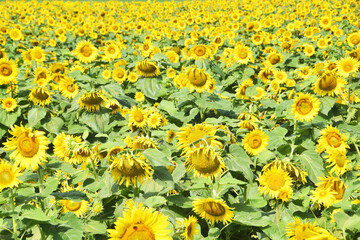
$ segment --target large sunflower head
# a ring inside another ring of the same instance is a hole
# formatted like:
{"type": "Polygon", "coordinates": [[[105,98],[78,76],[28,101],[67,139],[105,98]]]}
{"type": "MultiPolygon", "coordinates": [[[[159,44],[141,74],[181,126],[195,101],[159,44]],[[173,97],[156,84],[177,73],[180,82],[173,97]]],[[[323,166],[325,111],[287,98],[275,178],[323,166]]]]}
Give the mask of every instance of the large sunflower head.
{"type": "Polygon", "coordinates": [[[290,107],[292,107],[292,115],[293,113],[295,119],[299,121],[307,121],[307,122],[313,119],[318,113],[320,109],[320,101],[316,98],[312,96],[308,93],[307,94],[301,93],[299,93],[298,98],[297,96],[294,100],[294,104],[290,107]]]}
{"type": "Polygon", "coordinates": [[[251,155],[257,156],[259,153],[265,150],[268,144],[269,140],[269,138],[266,133],[258,129],[256,129],[247,134],[243,140],[244,149],[251,155]]]}
{"type": "Polygon", "coordinates": [[[337,75],[335,71],[331,71],[331,72],[328,71],[321,75],[316,82],[313,87],[313,91],[317,94],[321,96],[328,94],[329,96],[333,96],[334,94],[338,95],[340,94],[342,89],[343,89],[346,82],[341,78],[337,75]]]}
{"type": "Polygon", "coordinates": [[[45,133],[41,131],[34,131],[30,128],[22,126],[18,126],[14,125],[9,132],[13,136],[4,143],[5,150],[10,151],[15,150],[10,154],[10,158],[15,160],[15,165],[20,167],[22,169],[28,169],[30,168],[34,171],[38,169],[39,165],[46,161],[46,150],[48,147],[49,141],[47,137],[43,136],[45,133]]]}
{"type": "Polygon", "coordinates": [[[351,57],[346,57],[348,58],[344,58],[338,61],[336,65],[336,69],[340,76],[343,77],[348,77],[350,74],[358,71],[360,64],[360,62],[357,60],[351,57]]]}
{"type": "Polygon", "coordinates": [[[117,157],[112,157],[113,162],[111,166],[111,174],[115,181],[121,185],[124,181],[127,188],[131,183],[135,185],[137,181],[141,184],[145,179],[151,179],[152,175],[152,169],[150,165],[147,161],[145,157],[140,153],[136,155],[122,154],[117,157]]]}
{"type": "Polygon", "coordinates": [[[297,216],[296,218],[294,218],[295,221],[291,223],[288,223],[287,232],[287,236],[291,237],[290,240],[307,239],[309,239],[317,235],[320,229],[320,228],[316,226],[316,222],[312,223],[309,223],[305,220],[304,224],[297,216]]]}
{"type": "Polygon", "coordinates": [[[96,58],[98,54],[98,51],[96,47],[88,40],[81,40],[76,46],[75,53],[78,58],[81,62],[85,62],[85,63],[89,62],[93,62],[96,58]]]}
{"type": "Polygon", "coordinates": [[[231,208],[222,200],[215,199],[209,198],[205,198],[207,199],[195,199],[193,202],[193,211],[197,214],[202,218],[212,223],[222,222],[224,224],[231,223],[233,216],[234,218],[234,214],[231,208]]]}
{"type": "Polygon", "coordinates": [[[190,50],[190,54],[191,58],[196,60],[201,59],[205,59],[211,57],[211,52],[210,48],[205,45],[201,44],[193,46],[190,50]]]}
{"type": "Polygon", "coordinates": [[[321,135],[318,141],[316,152],[320,153],[326,150],[333,150],[338,149],[336,150],[346,151],[346,148],[350,148],[349,147],[346,143],[347,137],[339,131],[336,127],[332,127],[330,124],[327,128],[323,129],[320,133],[321,135]]]}
{"type": "Polygon", "coordinates": [[[122,108],[122,107],[118,100],[114,99],[109,99],[106,104],[106,107],[110,109],[111,109],[111,114],[115,114],[121,112],[122,108]]]}
{"type": "Polygon", "coordinates": [[[267,169],[260,175],[258,180],[260,184],[259,191],[263,194],[268,194],[272,198],[278,198],[279,195],[282,190],[286,188],[291,187],[292,183],[292,180],[288,172],[279,167],[275,166],[270,167],[272,168],[267,169]]]}
{"type": "Polygon", "coordinates": [[[266,58],[268,62],[272,65],[274,65],[278,63],[282,62],[283,58],[283,55],[279,53],[273,52],[274,53],[270,53],[267,57],[268,58],[266,58]]]}
{"type": "Polygon", "coordinates": [[[355,33],[351,33],[347,38],[347,42],[349,45],[349,46],[353,47],[359,45],[360,43],[360,33],[358,32],[353,32],[355,33]]]}
{"type": "Polygon", "coordinates": [[[91,112],[95,111],[99,111],[101,106],[105,106],[107,100],[105,96],[102,93],[98,92],[87,92],[89,93],[85,93],[79,98],[78,102],[81,108],[85,108],[87,111],[91,112]]]}
{"type": "Polygon", "coordinates": [[[127,76],[127,73],[125,69],[120,67],[116,68],[115,68],[112,73],[112,78],[117,82],[121,84],[122,83],[126,80],[127,76]]]}
{"type": "Polygon", "coordinates": [[[8,84],[13,81],[17,79],[16,78],[18,74],[18,69],[15,62],[12,60],[10,60],[3,58],[1,59],[0,60],[0,85],[4,84],[8,84]]]}
{"type": "Polygon", "coordinates": [[[10,30],[9,33],[10,38],[14,41],[18,41],[22,39],[23,38],[23,34],[22,33],[19,29],[15,28],[14,28],[10,30]]]}
{"type": "Polygon", "coordinates": [[[40,47],[35,47],[31,49],[31,59],[37,62],[44,62],[46,59],[46,55],[44,50],[40,47]]]}
{"type": "Polygon", "coordinates": [[[174,79],[174,82],[182,87],[188,87],[191,93],[195,90],[195,91],[199,93],[206,91],[212,92],[215,84],[215,80],[203,69],[195,67],[188,67],[187,69],[174,79]]]}
{"type": "Polygon", "coordinates": [[[156,64],[157,63],[146,60],[144,60],[136,64],[135,69],[140,76],[145,77],[150,77],[159,76],[160,74],[160,70],[156,64]]]}
{"type": "Polygon", "coordinates": [[[126,205],[121,217],[118,218],[115,223],[115,229],[108,229],[110,240],[172,240],[171,234],[171,230],[167,229],[170,224],[168,217],[162,214],[161,212],[155,211],[151,208],[144,207],[142,203],[136,203],[129,201],[126,205]]]}
{"type": "Polygon", "coordinates": [[[20,170],[19,168],[11,166],[11,164],[0,159],[0,192],[5,188],[9,187],[10,188],[17,187],[19,183],[23,182],[21,181],[16,177],[19,177],[21,175],[20,170]]]}
{"type": "Polygon", "coordinates": [[[52,99],[51,98],[52,93],[49,91],[44,87],[37,87],[33,89],[32,88],[28,99],[35,103],[34,104],[42,106],[47,105],[49,105],[52,99]]]}

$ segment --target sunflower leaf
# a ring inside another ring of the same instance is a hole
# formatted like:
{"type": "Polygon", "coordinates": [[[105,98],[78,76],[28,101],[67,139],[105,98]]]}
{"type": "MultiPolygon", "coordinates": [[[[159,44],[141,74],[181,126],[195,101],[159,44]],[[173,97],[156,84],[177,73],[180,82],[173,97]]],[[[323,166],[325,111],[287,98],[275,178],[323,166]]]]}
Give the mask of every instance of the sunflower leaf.
{"type": "Polygon", "coordinates": [[[243,173],[245,178],[250,182],[252,182],[254,177],[253,178],[253,173],[250,167],[250,163],[251,165],[252,163],[249,157],[246,153],[239,145],[233,144],[230,146],[230,150],[228,156],[229,156],[228,160],[227,165],[230,171],[242,172],[243,173]]]}
{"type": "Polygon", "coordinates": [[[321,177],[324,170],[323,163],[323,161],[319,154],[314,150],[306,150],[298,156],[301,162],[305,167],[306,171],[309,173],[309,177],[312,182],[314,183],[318,182],[318,177],[321,177]]]}
{"type": "Polygon", "coordinates": [[[64,192],[54,192],[50,194],[53,196],[54,196],[59,199],[66,199],[76,201],[86,200],[87,198],[86,193],[78,191],[72,190],[74,191],[64,192]]]}
{"type": "Polygon", "coordinates": [[[23,205],[21,209],[23,213],[21,216],[21,219],[29,219],[37,221],[46,221],[46,222],[50,220],[50,218],[40,209],[35,206],[29,205],[23,205]]]}
{"type": "Polygon", "coordinates": [[[47,112],[45,108],[32,108],[28,113],[28,122],[30,127],[33,127],[38,123],[45,117],[47,112]]]}

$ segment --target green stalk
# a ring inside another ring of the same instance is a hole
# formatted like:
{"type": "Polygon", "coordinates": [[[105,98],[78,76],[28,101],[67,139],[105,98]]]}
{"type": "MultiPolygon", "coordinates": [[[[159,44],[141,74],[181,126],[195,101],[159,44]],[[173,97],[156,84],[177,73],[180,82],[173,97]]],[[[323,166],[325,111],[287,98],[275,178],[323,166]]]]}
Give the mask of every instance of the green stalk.
{"type": "Polygon", "coordinates": [[[11,190],[11,206],[13,217],[12,215],[13,227],[13,232],[14,240],[17,240],[18,239],[17,228],[16,220],[14,215],[15,209],[15,201],[14,203],[15,194],[12,188],[11,190]]]}
{"type": "Polygon", "coordinates": [[[280,214],[279,201],[280,200],[276,199],[276,223],[279,224],[280,218],[280,214]]]}
{"type": "Polygon", "coordinates": [[[93,173],[95,177],[96,181],[98,181],[98,175],[96,170],[96,166],[93,157],[91,160],[93,171],[93,173]]]}

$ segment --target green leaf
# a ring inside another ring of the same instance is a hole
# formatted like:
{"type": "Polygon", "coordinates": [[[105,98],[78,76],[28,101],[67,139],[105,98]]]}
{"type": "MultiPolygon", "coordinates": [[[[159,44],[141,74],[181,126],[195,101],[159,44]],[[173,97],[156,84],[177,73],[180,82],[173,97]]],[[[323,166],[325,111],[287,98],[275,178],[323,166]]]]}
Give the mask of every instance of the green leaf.
{"type": "Polygon", "coordinates": [[[98,221],[90,221],[85,224],[85,231],[88,232],[96,234],[106,234],[107,226],[105,223],[102,223],[98,221]]]}
{"type": "Polygon", "coordinates": [[[170,162],[166,155],[160,151],[156,149],[146,149],[142,154],[147,158],[152,166],[166,166],[170,165],[170,162]]]}
{"type": "Polygon", "coordinates": [[[98,112],[92,113],[84,112],[82,115],[82,122],[89,126],[91,128],[97,133],[104,133],[106,127],[109,123],[110,119],[110,114],[106,112],[98,112]]]}
{"type": "Polygon", "coordinates": [[[21,219],[29,219],[37,221],[41,221],[46,222],[50,220],[50,219],[41,209],[36,207],[37,206],[29,205],[23,205],[21,209],[21,211],[24,213],[21,215],[21,219]]]}
{"type": "Polygon", "coordinates": [[[54,192],[50,194],[52,195],[59,199],[67,199],[71,200],[76,201],[86,200],[87,198],[87,197],[86,193],[78,191],[72,190],[74,191],[64,192],[54,192]]]}
{"type": "Polygon", "coordinates": [[[318,153],[314,150],[306,150],[298,156],[300,160],[300,162],[304,165],[306,170],[309,174],[309,176],[310,180],[314,183],[318,182],[318,177],[321,177],[324,170],[323,165],[323,160],[318,153]]]}
{"type": "Polygon", "coordinates": [[[272,222],[268,219],[263,217],[261,213],[262,212],[257,209],[252,207],[244,204],[236,204],[235,206],[234,213],[234,217],[233,221],[238,224],[248,226],[252,226],[265,227],[267,226],[272,222]]]}
{"type": "Polygon", "coordinates": [[[20,117],[21,112],[20,108],[16,108],[18,109],[14,112],[8,112],[3,109],[0,109],[0,114],[1,124],[5,125],[3,126],[11,127],[16,121],[18,117],[19,115],[20,117]]]}
{"type": "Polygon", "coordinates": [[[253,173],[250,167],[250,163],[251,165],[252,163],[249,157],[246,153],[239,145],[234,144],[230,145],[230,148],[228,156],[228,161],[227,165],[230,171],[242,172],[247,180],[252,183],[254,176],[253,178],[253,173]]]}
{"type": "Polygon", "coordinates": [[[162,84],[160,82],[157,78],[144,78],[146,79],[139,80],[137,85],[141,90],[144,94],[145,96],[150,98],[153,99],[157,99],[157,97],[156,96],[158,91],[162,88],[162,84]]]}
{"type": "Polygon", "coordinates": [[[47,197],[53,192],[57,189],[58,185],[58,179],[55,177],[48,177],[46,180],[45,184],[43,185],[45,185],[45,189],[41,192],[41,196],[43,197],[47,197]]]}
{"type": "Polygon", "coordinates": [[[330,110],[331,110],[335,103],[335,98],[333,97],[326,96],[321,98],[320,99],[321,104],[320,108],[320,112],[326,115],[327,115],[330,110]]]}
{"type": "Polygon", "coordinates": [[[182,195],[171,195],[166,197],[165,197],[168,202],[173,204],[174,205],[178,207],[185,208],[192,208],[192,201],[188,198],[182,195]]]}
{"type": "Polygon", "coordinates": [[[60,131],[64,124],[64,122],[61,118],[57,117],[53,117],[55,118],[51,118],[51,120],[47,123],[45,125],[46,130],[47,130],[51,133],[57,134],[61,132],[60,131]]]}
{"type": "Polygon", "coordinates": [[[46,116],[46,109],[44,108],[32,108],[28,113],[28,122],[30,127],[34,127],[36,124],[46,116]]]}
{"type": "Polygon", "coordinates": [[[267,147],[267,149],[273,150],[287,142],[283,140],[288,131],[287,129],[281,127],[277,127],[277,128],[273,130],[268,133],[269,139],[269,144],[267,147]]]}
{"type": "Polygon", "coordinates": [[[247,67],[247,69],[246,67],[242,76],[242,80],[243,80],[250,78],[253,74],[254,76],[255,72],[253,68],[249,67],[247,67]]]}
{"type": "Polygon", "coordinates": [[[164,197],[160,196],[153,196],[148,198],[147,198],[144,203],[146,206],[151,207],[155,207],[153,208],[159,207],[165,204],[166,204],[167,200],[164,197]]]}

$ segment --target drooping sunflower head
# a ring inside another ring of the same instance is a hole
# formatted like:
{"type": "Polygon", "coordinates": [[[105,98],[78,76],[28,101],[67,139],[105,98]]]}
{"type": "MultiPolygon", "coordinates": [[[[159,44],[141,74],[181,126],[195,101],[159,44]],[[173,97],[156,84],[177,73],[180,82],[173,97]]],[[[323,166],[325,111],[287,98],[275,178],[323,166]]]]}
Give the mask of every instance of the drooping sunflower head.
{"type": "Polygon", "coordinates": [[[10,60],[3,58],[1,59],[0,60],[0,85],[3,84],[8,84],[13,81],[17,79],[16,78],[18,74],[18,69],[15,62],[12,60],[10,60]]]}
{"type": "Polygon", "coordinates": [[[250,97],[248,96],[246,96],[246,89],[249,87],[254,85],[253,81],[251,80],[253,79],[245,79],[239,86],[237,90],[236,89],[236,93],[235,96],[240,99],[250,99],[250,97]]]}
{"type": "Polygon", "coordinates": [[[341,91],[346,83],[343,79],[338,76],[335,71],[330,71],[332,72],[326,72],[322,75],[320,76],[316,82],[313,87],[313,91],[317,94],[321,96],[327,95],[332,96],[335,94],[338,95],[342,92],[341,91]]]}
{"type": "Polygon", "coordinates": [[[299,121],[306,121],[308,122],[314,118],[318,113],[320,109],[320,101],[316,98],[312,96],[308,93],[307,94],[301,93],[299,93],[298,98],[297,96],[294,100],[294,104],[290,107],[292,107],[292,115],[293,113],[295,119],[299,121]]]}
{"type": "Polygon", "coordinates": [[[117,157],[113,157],[113,162],[111,166],[111,174],[114,180],[120,185],[125,182],[127,188],[131,183],[135,185],[137,181],[141,184],[145,179],[151,179],[152,175],[152,169],[150,165],[147,161],[145,157],[140,153],[136,155],[122,154],[117,157]]]}
{"type": "Polygon", "coordinates": [[[334,172],[336,173],[336,175],[340,177],[341,176],[350,169],[348,164],[351,162],[347,159],[346,152],[346,151],[335,149],[331,149],[329,150],[328,151],[328,155],[324,157],[327,158],[327,162],[331,164],[327,167],[332,167],[331,171],[330,169],[330,174],[334,172]]]}
{"type": "Polygon", "coordinates": [[[19,168],[15,167],[14,168],[11,164],[0,159],[0,192],[5,188],[10,188],[17,187],[19,183],[21,183],[23,182],[17,178],[21,175],[20,170],[19,168]]]}
{"type": "Polygon", "coordinates": [[[157,148],[156,143],[153,139],[148,137],[142,136],[136,136],[132,139],[131,144],[131,148],[134,150],[138,149],[141,150],[145,150],[151,148],[157,148]]]}
{"type": "Polygon", "coordinates": [[[52,74],[66,74],[68,70],[68,67],[67,69],[66,64],[60,63],[52,63],[51,65],[50,63],[50,67],[49,69],[52,74]]]}
{"type": "Polygon", "coordinates": [[[110,109],[111,109],[111,114],[115,114],[121,112],[122,108],[121,104],[115,99],[109,99],[106,104],[106,107],[110,109]]]}
{"type": "Polygon", "coordinates": [[[278,168],[282,168],[283,170],[288,172],[291,177],[293,181],[297,181],[300,182],[304,184],[307,182],[306,177],[307,175],[308,177],[308,173],[290,162],[278,160],[275,160],[265,165],[262,170],[263,172],[269,169],[274,166],[278,168]]]}
{"type": "Polygon", "coordinates": [[[31,89],[29,96],[29,100],[31,100],[35,104],[40,106],[49,105],[52,100],[51,95],[53,94],[44,87],[38,87],[31,89]]]}
{"type": "Polygon", "coordinates": [[[79,98],[78,102],[81,108],[85,108],[87,111],[91,112],[95,111],[99,111],[101,106],[105,106],[105,105],[107,101],[106,97],[101,93],[99,92],[87,92],[89,93],[85,93],[79,98]]]}
{"type": "Polygon", "coordinates": [[[96,47],[88,40],[82,40],[76,45],[75,52],[76,55],[81,62],[86,62],[84,63],[92,62],[95,60],[98,54],[98,51],[96,47]]]}
{"type": "Polygon", "coordinates": [[[231,223],[233,216],[234,218],[234,214],[231,208],[222,200],[215,199],[209,198],[205,198],[207,199],[195,199],[193,202],[193,211],[197,214],[202,218],[212,223],[222,222],[224,224],[231,223]]]}
{"type": "Polygon", "coordinates": [[[347,137],[339,131],[336,127],[332,127],[330,124],[327,128],[323,129],[320,133],[321,135],[318,141],[316,152],[320,153],[326,150],[333,150],[338,149],[336,150],[346,151],[346,148],[350,148],[349,147],[346,143],[347,137]]]}
{"type": "Polygon", "coordinates": [[[128,201],[124,210],[121,217],[118,218],[115,223],[115,229],[108,229],[110,240],[120,240],[118,239],[127,240],[171,240],[171,230],[167,229],[170,224],[168,217],[164,215],[161,212],[155,211],[151,208],[144,207],[142,203],[135,203],[131,201],[128,201]]]}
{"type": "Polygon", "coordinates": [[[256,129],[250,132],[251,133],[246,134],[245,138],[243,139],[244,149],[251,155],[257,156],[259,153],[266,149],[267,144],[268,146],[269,138],[266,133],[258,129],[256,129]]]}
{"type": "Polygon", "coordinates": [[[2,100],[2,104],[3,110],[4,108],[7,112],[11,112],[15,110],[17,106],[17,102],[14,98],[10,97],[8,97],[2,100]]]}
{"type": "Polygon", "coordinates": [[[194,236],[199,233],[199,230],[197,228],[197,218],[193,216],[189,216],[188,218],[184,219],[181,221],[177,221],[177,223],[182,232],[180,236],[184,239],[187,240],[193,240],[194,236]]]}
{"type": "Polygon", "coordinates": [[[284,189],[292,186],[292,180],[288,172],[279,167],[275,166],[270,167],[272,168],[267,169],[260,175],[258,180],[260,184],[259,191],[263,194],[268,194],[272,198],[278,198],[280,192],[284,189]]]}
{"type": "Polygon", "coordinates": [[[144,60],[136,64],[135,69],[140,76],[145,77],[152,77],[159,76],[160,74],[160,70],[158,67],[155,62],[153,62],[146,60],[144,60]]]}

